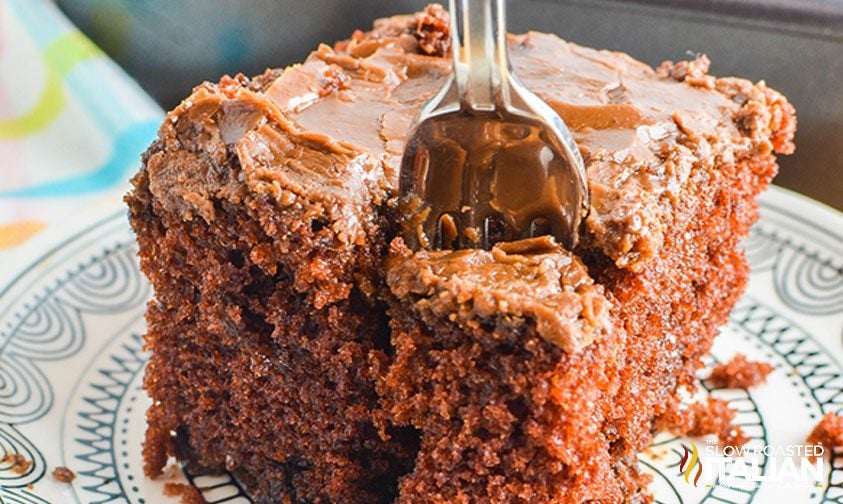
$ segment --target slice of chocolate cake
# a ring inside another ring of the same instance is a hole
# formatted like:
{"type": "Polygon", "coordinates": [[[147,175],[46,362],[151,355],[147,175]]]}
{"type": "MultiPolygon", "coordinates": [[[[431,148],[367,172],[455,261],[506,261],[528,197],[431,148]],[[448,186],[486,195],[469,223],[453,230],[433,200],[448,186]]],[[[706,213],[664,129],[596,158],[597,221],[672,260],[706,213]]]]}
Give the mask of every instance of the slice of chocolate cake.
{"type": "Polygon", "coordinates": [[[441,87],[449,72],[447,21],[440,7],[430,7],[422,13],[377,21],[373,30],[315,51],[304,63],[249,79],[239,76],[201,85],[167,116],[127,199],[144,269],[156,291],[147,313],[150,360],[144,383],[153,400],[144,450],[148,476],[157,476],[170,456],[208,468],[235,471],[259,502],[617,502],[646,495],[636,456],[676,411],[678,388],[688,385],[747,279],[747,265],[737,245],[756,216],[755,198],[776,172],[775,152],[789,153],[796,120],[787,100],[761,83],[709,77],[706,58],[649,68],[623,54],[587,49],[538,32],[509,39],[516,74],[563,117],[575,134],[587,164],[592,206],[578,250],[565,251],[548,239],[502,244],[490,251],[413,253],[402,246],[394,195],[405,133],[421,105],[441,87]]]}
{"type": "Polygon", "coordinates": [[[625,361],[626,332],[611,326],[610,304],[601,286],[594,284],[582,262],[549,239],[545,237],[496,245],[491,251],[471,250],[410,253],[397,240],[386,266],[395,354],[378,387],[389,421],[398,425],[414,425],[423,435],[414,471],[400,481],[401,502],[456,502],[488,498],[493,502],[533,502],[601,500],[612,503],[638,490],[634,455],[619,459],[612,452],[607,427],[619,386],[619,373],[625,361]],[[626,473],[629,481],[619,481],[619,473],[626,473]]]}

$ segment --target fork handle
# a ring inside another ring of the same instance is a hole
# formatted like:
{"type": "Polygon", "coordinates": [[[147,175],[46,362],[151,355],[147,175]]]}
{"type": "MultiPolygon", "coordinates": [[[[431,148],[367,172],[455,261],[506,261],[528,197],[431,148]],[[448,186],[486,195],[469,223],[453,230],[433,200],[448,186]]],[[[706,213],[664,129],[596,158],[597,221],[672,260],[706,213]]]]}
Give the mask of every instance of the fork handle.
{"type": "Polygon", "coordinates": [[[510,68],[506,46],[505,0],[450,0],[449,6],[452,23],[452,50],[454,61],[454,72],[460,103],[465,109],[479,111],[492,111],[505,100],[505,88],[508,83],[510,68]]]}

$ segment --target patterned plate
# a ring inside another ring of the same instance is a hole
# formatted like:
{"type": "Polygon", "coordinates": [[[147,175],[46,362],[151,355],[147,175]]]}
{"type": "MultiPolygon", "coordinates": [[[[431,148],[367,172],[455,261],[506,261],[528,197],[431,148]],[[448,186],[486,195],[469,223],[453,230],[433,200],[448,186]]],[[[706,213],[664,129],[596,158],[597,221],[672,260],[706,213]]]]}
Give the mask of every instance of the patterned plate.
{"type": "MultiPolygon", "coordinates": [[[[163,496],[163,482],[144,479],[139,447],[145,427],[144,412],[150,401],[140,387],[146,355],[142,349],[143,315],[150,288],[138,270],[135,245],[121,208],[112,207],[110,215],[100,211],[98,219],[80,216],[77,223],[36,239],[24,252],[20,270],[9,271],[0,291],[0,503],[146,503],[175,501],[163,496]],[[50,474],[58,466],[67,466],[78,474],[71,484],[57,482],[50,474]],[[21,454],[27,463],[15,465],[7,454],[21,454]]],[[[843,215],[800,196],[775,187],[762,198],[762,217],[745,244],[754,269],[747,292],[735,308],[707,364],[725,361],[738,352],[776,365],[766,385],[748,391],[717,389],[703,379],[704,392],[728,401],[738,412],[736,419],[750,439],[747,452],[725,457],[712,440],[677,438],[663,433],[641,459],[653,478],[652,489],[659,503],[796,503],[843,502],[843,453],[813,464],[782,450],[799,448],[813,425],[827,412],[843,410],[843,215]]],[[[193,483],[210,503],[245,503],[250,501],[232,477],[177,473],[170,480],[193,483]]]]}

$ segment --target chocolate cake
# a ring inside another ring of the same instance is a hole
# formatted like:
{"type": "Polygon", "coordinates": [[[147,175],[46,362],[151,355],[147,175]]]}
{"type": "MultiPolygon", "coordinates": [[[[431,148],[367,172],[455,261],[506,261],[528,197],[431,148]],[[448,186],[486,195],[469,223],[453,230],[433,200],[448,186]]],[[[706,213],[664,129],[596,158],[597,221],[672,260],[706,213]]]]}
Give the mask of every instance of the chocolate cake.
{"type": "Polygon", "coordinates": [[[148,312],[146,388],[152,398],[144,451],[147,476],[158,476],[170,457],[213,470],[232,470],[248,487],[256,502],[611,502],[648,500],[645,477],[639,472],[636,455],[677,414],[679,388],[688,387],[746,281],[748,266],[738,245],[756,216],[755,198],[777,171],[775,154],[793,151],[794,111],[784,97],[760,83],[708,76],[708,59],[664,64],[655,70],[623,54],[585,48],[541,32],[509,37],[515,74],[563,117],[574,133],[586,161],[592,206],[576,250],[566,250],[548,238],[501,244],[488,251],[411,251],[401,240],[401,216],[395,201],[397,174],[406,133],[421,105],[443,85],[450,71],[447,17],[434,5],[419,14],[384,19],[334,46],[321,45],[304,63],[249,79],[240,75],[200,85],[165,120],[127,197],[143,270],[155,288],[148,312]]]}

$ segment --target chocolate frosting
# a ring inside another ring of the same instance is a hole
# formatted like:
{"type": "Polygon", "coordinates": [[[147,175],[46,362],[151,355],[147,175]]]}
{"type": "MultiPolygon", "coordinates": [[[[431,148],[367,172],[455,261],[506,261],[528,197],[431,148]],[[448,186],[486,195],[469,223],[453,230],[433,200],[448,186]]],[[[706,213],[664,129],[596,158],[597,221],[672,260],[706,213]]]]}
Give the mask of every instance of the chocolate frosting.
{"type": "Polygon", "coordinates": [[[423,251],[413,254],[399,245],[393,247],[393,256],[387,262],[387,283],[393,295],[414,307],[422,316],[448,320],[469,331],[484,326],[491,326],[501,330],[519,330],[529,323],[543,339],[569,352],[576,352],[607,332],[610,327],[609,317],[610,303],[603,294],[602,287],[594,284],[580,260],[558,245],[548,236],[498,244],[489,251],[474,249],[451,251],[423,251]]]}
{"type": "MultiPolygon", "coordinates": [[[[322,45],[303,63],[253,79],[224,77],[218,84],[204,83],[168,115],[147,163],[150,189],[160,204],[189,218],[214,219],[218,199],[238,205],[250,197],[269,198],[304,221],[325,220],[338,241],[333,246],[352,260],[354,247],[363,247],[377,219],[376,207],[387,204],[395,193],[400,162],[408,130],[423,103],[442,87],[451,69],[444,36],[431,32],[443,28],[442,18],[422,14],[380,19],[369,33],[356,32],[352,38],[332,46],[322,45]]],[[[639,271],[661,247],[664,230],[670,225],[675,207],[699,189],[689,182],[694,171],[714,172],[716,167],[750,155],[792,151],[793,122],[785,99],[761,83],[709,77],[707,59],[663,65],[657,71],[623,54],[585,48],[548,34],[532,32],[508,38],[514,71],[527,87],[554,108],[572,129],[586,162],[592,204],[580,247],[607,256],[619,268],[639,271]]],[[[403,271],[425,271],[424,283],[411,285],[390,273],[392,286],[410,295],[424,288],[471,295],[471,309],[455,305],[454,314],[487,314],[488,307],[505,305],[505,296],[523,299],[502,312],[502,317],[533,318],[545,337],[573,350],[592,337],[575,338],[563,328],[578,316],[583,318],[581,284],[568,279],[570,270],[586,276],[578,261],[559,249],[515,259],[515,252],[499,247],[494,251],[426,254],[398,263],[403,271]],[[489,298],[480,291],[494,288],[477,270],[507,271],[506,282],[489,298]],[[546,292],[530,305],[523,293],[536,287],[536,280],[546,292]],[[462,266],[469,269],[459,282],[445,279],[462,266]],[[549,273],[550,266],[560,268],[560,279],[549,273]],[[552,337],[550,327],[563,332],[552,337]]],[[[432,299],[426,309],[444,311],[432,299]]]]}
{"type": "MultiPolygon", "coordinates": [[[[718,81],[706,75],[708,60],[701,59],[695,74],[658,75],[652,68],[621,53],[595,50],[564,41],[553,35],[532,32],[510,38],[511,57],[516,76],[560,114],[572,130],[586,160],[593,208],[586,224],[586,241],[615,261],[618,267],[638,270],[659,248],[674,203],[681,198],[692,169],[713,169],[717,158],[771,150],[768,138],[749,135],[736,120],[748,98],[727,93],[739,79],[718,81]]],[[[441,88],[450,69],[450,59],[419,54],[418,42],[407,27],[413,27],[413,17],[401,16],[379,21],[372,32],[358,35],[332,49],[323,45],[303,64],[289,68],[268,88],[264,97],[274,103],[300,129],[328,137],[357,152],[364,152],[381,164],[387,185],[394,190],[406,134],[421,105],[441,88]],[[349,76],[347,88],[324,94],[324,75],[335,72],[349,76]]],[[[776,93],[762,99],[777,100],[776,93]]]]}

